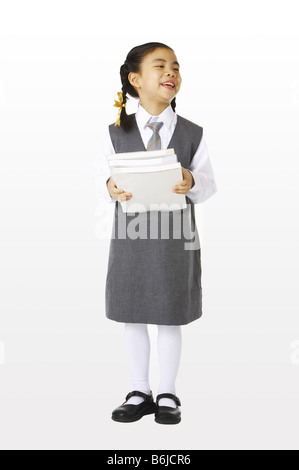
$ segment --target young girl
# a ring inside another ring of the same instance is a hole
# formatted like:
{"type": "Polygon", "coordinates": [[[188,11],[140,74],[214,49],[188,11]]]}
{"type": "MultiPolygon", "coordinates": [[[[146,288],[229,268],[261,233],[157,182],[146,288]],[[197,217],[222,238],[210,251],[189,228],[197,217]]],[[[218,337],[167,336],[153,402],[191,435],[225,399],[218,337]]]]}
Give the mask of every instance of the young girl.
{"type": "Polygon", "coordinates": [[[126,401],[112,412],[112,420],[122,422],[133,422],[149,414],[155,414],[155,421],[162,424],[175,424],[181,421],[181,403],[176,394],[175,384],[180,361],[182,340],[181,327],[194,321],[202,316],[201,255],[199,243],[187,246],[185,236],[187,231],[182,229],[179,237],[174,235],[173,224],[189,210],[192,230],[198,240],[193,204],[203,202],[216,192],[216,185],[201,127],[176,114],[176,97],[181,85],[180,67],[174,51],[167,45],[159,43],[149,43],[132,48],[120,70],[122,93],[118,93],[119,101],[114,104],[120,107],[117,122],[108,126],[104,140],[97,186],[101,202],[115,202],[114,223],[114,233],[111,239],[106,284],[106,316],[112,320],[124,323],[126,348],[135,389],[126,396],[126,401]],[[150,212],[137,213],[138,225],[145,224],[148,236],[128,236],[129,228],[137,214],[124,214],[120,202],[128,200],[133,196],[124,188],[118,188],[112,178],[106,158],[108,154],[173,148],[182,167],[182,180],[171,189],[176,193],[186,195],[187,208],[169,212],[169,237],[165,238],[158,229],[158,237],[151,237],[150,224],[150,212]],[[147,324],[156,324],[158,331],[158,348],[160,368],[160,381],[158,395],[154,401],[149,381],[150,343],[147,324]],[[126,115],[127,94],[139,99],[137,114],[126,115]]]}

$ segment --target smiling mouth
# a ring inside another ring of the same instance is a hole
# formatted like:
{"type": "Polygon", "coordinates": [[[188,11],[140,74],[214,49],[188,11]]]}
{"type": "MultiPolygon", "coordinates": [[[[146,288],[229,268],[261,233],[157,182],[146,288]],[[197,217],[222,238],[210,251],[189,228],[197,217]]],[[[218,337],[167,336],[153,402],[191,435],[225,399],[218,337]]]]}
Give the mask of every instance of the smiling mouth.
{"type": "Polygon", "coordinates": [[[162,83],[161,86],[163,86],[165,88],[169,90],[173,90],[175,89],[175,85],[171,83],[165,82],[167,83],[162,83]]]}

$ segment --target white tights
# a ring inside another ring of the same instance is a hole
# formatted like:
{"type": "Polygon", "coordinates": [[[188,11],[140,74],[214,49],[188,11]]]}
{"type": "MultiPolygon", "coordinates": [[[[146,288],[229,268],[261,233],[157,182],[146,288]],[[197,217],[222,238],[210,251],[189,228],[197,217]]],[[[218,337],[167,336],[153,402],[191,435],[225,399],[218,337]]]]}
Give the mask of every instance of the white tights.
{"type": "MultiPolygon", "coordinates": [[[[125,340],[127,353],[133,381],[134,389],[149,394],[150,390],[149,379],[150,341],[147,324],[125,323],[125,340]]],[[[171,326],[157,325],[158,331],[158,349],[160,369],[160,381],[158,394],[165,393],[170,393],[175,394],[175,382],[180,362],[182,342],[181,326],[171,326]]],[[[176,407],[174,400],[164,398],[159,401],[160,406],[167,406],[176,407]]],[[[128,400],[127,404],[139,404],[144,400],[140,397],[133,397],[128,400]]]]}

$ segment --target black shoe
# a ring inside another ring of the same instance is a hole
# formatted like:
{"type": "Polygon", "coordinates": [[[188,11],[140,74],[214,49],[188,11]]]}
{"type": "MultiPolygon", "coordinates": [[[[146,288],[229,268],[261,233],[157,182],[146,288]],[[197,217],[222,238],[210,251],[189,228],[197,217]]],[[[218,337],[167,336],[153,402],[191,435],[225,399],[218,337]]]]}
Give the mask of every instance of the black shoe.
{"type": "Polygon", "coordinates": [[[115,409],[112,413],[112,420],[120,422],[132,422],[136,421],[140,419],[145,415],[153,414],[156,410],[156,405],[153,399],[152,391],[148,396],[144,392],[134,391],[129,393],[126,397],[126,401],[119,407],[115,409]],[[132,396],[138,396],[144,398],[144,401],[138,405],[129,404],[125,406],[125,404],[132,396]]]}
{"type": "Polygon", "coordinates": [[[156,406],[155,421],[160,424],[178,424],[181,420],[181,412],[178,407],[182,405],[179,398],[172,394],[168,393],[164,393],[157,396],[156,401],[156,406]],[[159,400],[162,398],[169,398],[175,401],[177,406],[176,408],[165,406],[159,406],[159,400]]]}

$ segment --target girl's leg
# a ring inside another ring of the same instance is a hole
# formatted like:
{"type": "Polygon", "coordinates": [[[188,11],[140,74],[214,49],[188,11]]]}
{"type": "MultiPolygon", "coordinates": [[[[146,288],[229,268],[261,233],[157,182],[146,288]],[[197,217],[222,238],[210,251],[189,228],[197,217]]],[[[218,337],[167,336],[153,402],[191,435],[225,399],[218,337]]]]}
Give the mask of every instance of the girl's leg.
{"type": "MultiPolygon", "coordinates": [[[[131,371],[134,389],[147,394],[150,394],[149,377],[150,345],[150,342],[147,325],[148,324],[125,323],[125,339],[127,354],[131,371]]],[[[142,397],[135,397],[130,398],[126,404],[131,404],[138,405],[144,401],[142,397]]]]}
{"type": "MultiPolygon", "coordinates": [[[[169,393],[176,394],[175,387],[175,383],[180,362],[182,343],[181,326],[172,326],[158,325],[158,348],[160,368],[160,382],[158,394],[169,393]]],[[[159,406],[165,406],[176,407],[175,403],[172,399],[162,398],[159,402],[159,406]]]]}

